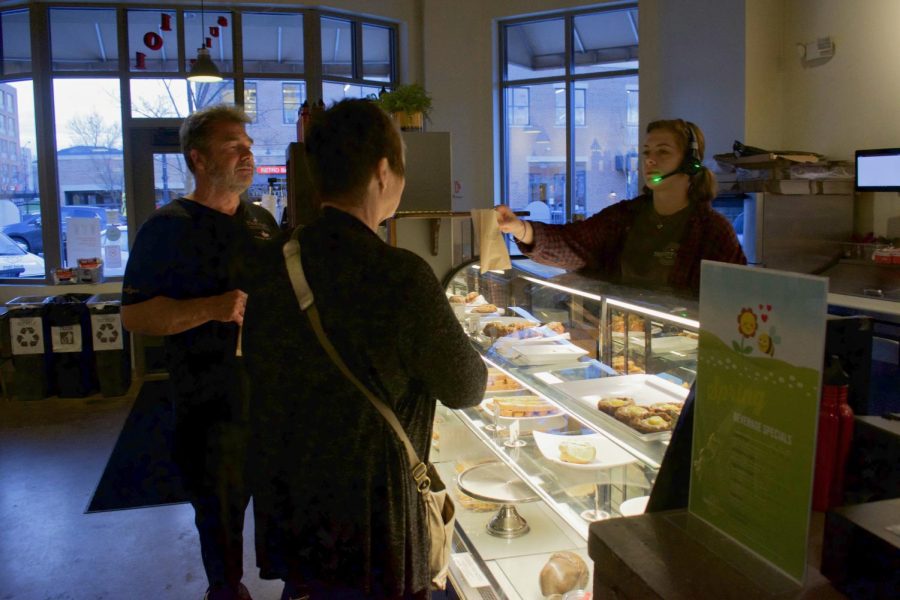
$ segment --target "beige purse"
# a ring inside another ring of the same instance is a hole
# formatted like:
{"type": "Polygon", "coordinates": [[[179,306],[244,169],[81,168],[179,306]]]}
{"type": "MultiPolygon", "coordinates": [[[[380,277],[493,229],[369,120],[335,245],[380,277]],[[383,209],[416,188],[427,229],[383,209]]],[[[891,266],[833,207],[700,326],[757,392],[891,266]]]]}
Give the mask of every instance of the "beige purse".
{"type": "Polygon", "coordinates": [[[405,447],[409,463],[412,467],[411,474],[423,503],[425,511],[426,525],[430,536],[429,566],[433,589],[445,589],[448,574],[455,520],[455,508],[444,484],[432,464],[420,461],[407,435],[391,409],[355,377],[341,358],[323,330],[312,292],[305,277],[300,258],[299,227],[283,248],[288,273],[301,310],[307,315],[320,343],[330,358],[340,370],[368,399],[391,426],[405,447]]]}

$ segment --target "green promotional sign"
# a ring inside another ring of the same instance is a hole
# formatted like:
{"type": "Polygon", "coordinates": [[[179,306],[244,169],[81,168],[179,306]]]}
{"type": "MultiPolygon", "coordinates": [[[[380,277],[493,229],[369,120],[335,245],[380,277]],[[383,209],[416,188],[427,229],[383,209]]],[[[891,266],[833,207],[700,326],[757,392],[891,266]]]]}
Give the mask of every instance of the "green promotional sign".
{"type": "Polygon", "coordinates": [[[702,268],[700,303],[700,333],[689,511],[798,581],[804,579],[814,469],[816,437],[827,306],[827,279],[816,277],[704,261],[702,268]]]}

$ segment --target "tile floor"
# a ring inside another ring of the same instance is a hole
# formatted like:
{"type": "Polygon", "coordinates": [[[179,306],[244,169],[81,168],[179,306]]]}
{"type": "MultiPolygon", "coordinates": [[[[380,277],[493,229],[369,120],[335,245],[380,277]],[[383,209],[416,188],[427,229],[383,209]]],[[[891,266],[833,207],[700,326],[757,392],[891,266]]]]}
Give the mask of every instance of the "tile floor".
{"type": "MultiPolygon", "coordinates": [[[[193,510],[186,504],[89,514],[84,514],[139,387],[135,383],[130,394],[119,398],[92,397],[81,399],[53,398],[29,402],[0,399],[0,600],[201,600],[206,587],[193,520],[193,510]]],[[[258,579],[252,541],[252,511],[248,509],[245,531],[245,583],[256,600],[279,599],[281,583],[258,579]]]]}

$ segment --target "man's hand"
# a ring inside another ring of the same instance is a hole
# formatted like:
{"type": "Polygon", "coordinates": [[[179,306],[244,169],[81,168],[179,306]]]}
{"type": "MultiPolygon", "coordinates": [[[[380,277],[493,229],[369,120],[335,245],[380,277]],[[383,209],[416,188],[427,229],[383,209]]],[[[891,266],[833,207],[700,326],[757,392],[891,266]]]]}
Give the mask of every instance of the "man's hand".
{"type": "Polygon", "coordinates": [[[225,322],[234,322],[242,326],[245,308],[248,295],[243,291],[236,289],[214,297],[210,298],[211,306],[211,316],[213,320],[225,322]]]}

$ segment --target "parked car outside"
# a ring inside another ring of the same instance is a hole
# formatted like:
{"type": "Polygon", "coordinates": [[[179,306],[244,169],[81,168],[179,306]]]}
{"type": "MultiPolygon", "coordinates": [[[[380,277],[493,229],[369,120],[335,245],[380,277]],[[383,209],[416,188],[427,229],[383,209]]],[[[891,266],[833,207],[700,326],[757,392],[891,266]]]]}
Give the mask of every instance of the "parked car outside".
{"type": "Polygon", "coordinates": [[[45,264],[43,258],[25,251],[21,246],[5,234],[0,233],[0,272],[5,276],[11,276],[41,278],[45,277],[45,264]],[[18,274],[13,274],[18,270],[18,274]]]}
{"type": "MultiPolygon", "coordinates": [[[[2,231],[28,252],[39,254],[43,254],[43,243],[41,215],[26,216],[22,221],[2,227],[2,231]]],[[[65,231],[67,218],[85,218],[95,217],[99,219],[101,230],[106,229],[108,222],[106,209],[99,206],[61,206],[60,213],[63,235],[65,231]]]]}

